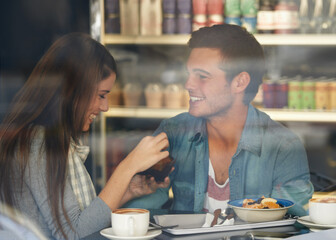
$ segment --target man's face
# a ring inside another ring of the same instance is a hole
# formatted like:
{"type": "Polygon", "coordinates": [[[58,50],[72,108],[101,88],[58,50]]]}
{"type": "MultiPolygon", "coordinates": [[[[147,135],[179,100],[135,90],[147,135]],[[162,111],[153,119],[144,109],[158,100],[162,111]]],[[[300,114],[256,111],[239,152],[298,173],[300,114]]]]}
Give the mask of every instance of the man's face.
{"type": "Polygon", "coordinates": [[[223,62],[219,49],[211,48],[194,48],[191,52],[187,64],[187,70],[189,75],[185,87],[188,91],[190,96],[190,102],[189,113],[196,117],[203,117],[209,119],[215,117],[225,116],[230,108],[231,108],[234,100],[234,96],[232,93],[230,84],[226,79],[226,75],[224,71],[219,68],[223,62]]]}

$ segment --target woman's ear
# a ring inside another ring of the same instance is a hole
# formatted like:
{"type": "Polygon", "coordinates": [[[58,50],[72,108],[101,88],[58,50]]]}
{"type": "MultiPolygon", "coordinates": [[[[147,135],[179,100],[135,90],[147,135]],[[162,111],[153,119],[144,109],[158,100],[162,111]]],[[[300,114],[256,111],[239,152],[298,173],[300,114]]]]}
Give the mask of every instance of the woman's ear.
{"type": "Polygon", "coordinates": [[[250,81],[250,75],[246,72],[241,72],[235,77],[234,78],[231,86],[233,87],[233,91],[237,92],[235,93],[244,92],[247,86],[249,85],[250,81]]]}

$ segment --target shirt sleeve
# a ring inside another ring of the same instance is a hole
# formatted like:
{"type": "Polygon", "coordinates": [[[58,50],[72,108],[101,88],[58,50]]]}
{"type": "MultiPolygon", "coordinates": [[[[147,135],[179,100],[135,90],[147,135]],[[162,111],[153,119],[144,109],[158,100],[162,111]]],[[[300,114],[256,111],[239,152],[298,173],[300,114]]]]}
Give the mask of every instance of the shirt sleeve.
{"type": "Polygon", "coordinates": [[[296,204],[291,208],[289,209],[289,213],[294,214],[300,216],[307,215],[307,207],[308,201],[312,196],[314,189],[312,184],[310,180],[310,175],[309,171],[308,162],[305,150],[301,142],[298,138],[294,138],[290,140],[282,141],[281,145],[275,165],[275,179],[274,177],[272,196],[274,197],[292,200],[296,204]]]}
{"type": "MultiPolygon", "coordinates": [[[[60,212],[60,220],[64,230],[69,239],[78,239],[100,230],[109,226],[111,222],[110,217],[110,208],[97,196],[88,207],[81,212],[79,205],[70,185],[69,179],[67,179],[65,188],[64,201],[65,211],[66,211],[71,222],[71,227],[67,222],[63,211],[60,212]]],[[[28,168],[25,172],[25,183],[29,189],[39,210],[42,217],[52,236],[57,239],[62,239],[63,237],[60,231],[58,231],[56,221],[53,216],[48,199],[46,164],[46,157],[45,152],[41,151],[41,142],[34,141],[30,155],[28,168]]]]}

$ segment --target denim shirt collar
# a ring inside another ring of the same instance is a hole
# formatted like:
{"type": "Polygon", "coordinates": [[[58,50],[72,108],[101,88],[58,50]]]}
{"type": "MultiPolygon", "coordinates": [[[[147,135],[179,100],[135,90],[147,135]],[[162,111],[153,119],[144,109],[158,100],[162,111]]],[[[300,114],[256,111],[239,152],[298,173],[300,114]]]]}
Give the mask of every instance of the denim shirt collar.
{"type": "MultiPolygon", "coordinates": [[[[258,110],[254,108],[251,104],[249,104],[247,117],[243,131],[238,146],[235,156],[242,150],[246,150],[256,155],[260,156],[261,152],[261,147],[262,139],[261,130],[263,126],[261,126],[261,121],[259,121],[258,110]]],[[[206,123],[206,119],[200,119],[197,123],[193,130],[187,132],[190,132],[190,136],[188,136],[189,141],[200,142],[207,138],[206,123]]]]}
{"type": "Polygon", "coordinates": [[[237,150],[237,155],[242,149],[248,151],[260,157],[261,153],[262,137],[262,132],[263,126],[261,125],[262,121],[259,121],[258,110],[255,108],[250,104],[248,108],[248,112],[247,117],[245,124],[237,150]]]}

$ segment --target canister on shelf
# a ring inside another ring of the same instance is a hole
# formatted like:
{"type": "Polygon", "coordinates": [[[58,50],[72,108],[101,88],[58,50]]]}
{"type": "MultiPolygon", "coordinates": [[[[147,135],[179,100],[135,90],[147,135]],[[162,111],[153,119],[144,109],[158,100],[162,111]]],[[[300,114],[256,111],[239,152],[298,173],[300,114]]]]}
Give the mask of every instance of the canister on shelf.
{"type": "Polygon", "coordinates": [[[140,3],[141,3],[140,8],[140,31],[141,35],[161,35],[162,33],[162,11],[161,0],[141,0],[140,3]]]}
{"type": "Polygon", "coordinates": [[[316,81],[315,90],[315,101],[316,109],[319,110],[325,110],[330,109],[329,93],[329,89],[330,83],[328,80],[318,80],[320,81],[316,81]]]}
{"type": "Polygon", "coordinates": [[[166,107],[171,109],[176,108],[180,108],[182,107],[183,89],[179,84],[169,84],[165,87],[164,94],[164,99],[165,105],[166,107]]]}
{"type": "Polygon", "coordinates": [[[210,26],[219,24],[223,24],[224,20],[224,18],[222,14],[211,14],[213,15],[209,15],[208,18],[208,24],[206,25],[210,26]]]}
{"type": "Polygon", "coordinates": [[[124,86],[123,91],[123,97],[125,106],[130,107],[140,106],[140,101],[142,93],[142,89],[140,85],[136,83],[128,83],[124,86]]]}
{"type": "Polygon", "coordinates": [[[208,15],[222,15],[224,14],[223,10],[224,6],[223,5],[223,1],[221,0],[210,0],[212,1],[208,1],[207,4],[208,15]]]}
{"type": "Polygon", "coordinates": [[[225,23],[230,24],[241,26],[241,18],[239,16],[235,17],[231,17],[229,16],[225,18],[225,23]]]}
{"type": "Polygon", "coordinates": [[[240,17],[241,13],[240,4],[240,0],[226,0],[225,3],[225,16],[232,17],[240,17]]]}
{"type": "Polygon", "coordinates": [[[315,81],[311,80],[304,80],[302,84],[302,108],[305,109],[315,109],[315,81]]]}
{"type": "Polygon", "coordinates": [[[140,10],[139,1],[120,0],[120,14],[121,34],[124,35],[138,35],[139,33],[140,19],[139,8],[140,10]]]}
{"type": "Polygon", "coordinates": [[[291,109],[302,109],[302,81],[298,80],[290,80],[288,83],[288,107],[291,109]]]}
{"type": "Polygon", "coordinates": [[[147,107],[152,108],[161,108],[163,104],[163,90],[161,86],[161,85],[154,83],[150,83],[152,84],[148,84],[145,89],[145,95],[146,103],[147,107]]]}
{"type": "Polygon", "coordinates": [[[254,16],[246,16],[242,17],[241,21],[242,27],[244,27],[248,32],[253,34],[257,32],[257,18],[254,16]]]}
{"type": "Polygon", "coordinates": [[[240,6],[241,12],[243,16],[256,16],[259,7],[258,6],[258,1],[256,0],[241,0],[240,2],[240,6]]]}
{"type": "Polygon", "coordinates": [[[162,13],[163,17],[162,22],[162,33],[165,34],[172,34],[176,33],[176,12],[175,14],[176,8],[176,1],[174,0],[163,0],[162,3],[162,13]]]}
{"type": "Polygon", "coordinates": [[[206,15],[207,13],[207,1],[209,0],[193,0],[192,3],[193,15],[206,15]]]}
{"type": "Polygon", "coordinates": [[[334,111],[336,111],[336,81],[334,78],[330,83],[330,109],[334,111]]]}
{"type": "Polygon", "coordinates": [[[207,26],[207,15],[203,14],[196,14],[198,15],[194,15],[192,23],[192,30],[195,31],[203,27],[207,26]]]}
{"type": "Polygon", "coordinates": [[[275,81],[271,80],[265,80],[263,83],[263,103],[265,108],[274,108],[275,106],[275,94],[276,86],[275,81]]]}
{"type": "Polygon", "coordinates": [[[278,108],[284,108],[288,106],[288,82],[286,79],[282,79],[275,82],[275,107],[278,108]]]}

